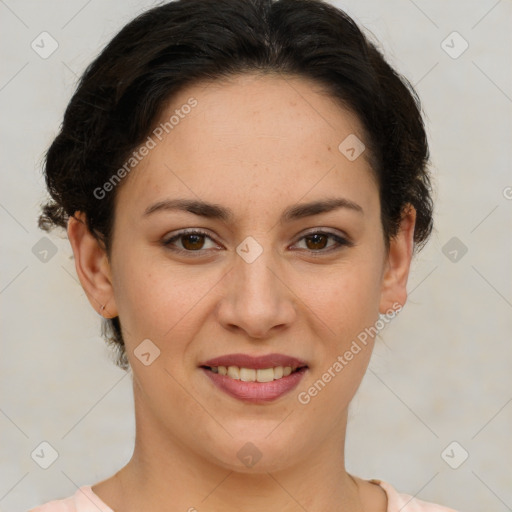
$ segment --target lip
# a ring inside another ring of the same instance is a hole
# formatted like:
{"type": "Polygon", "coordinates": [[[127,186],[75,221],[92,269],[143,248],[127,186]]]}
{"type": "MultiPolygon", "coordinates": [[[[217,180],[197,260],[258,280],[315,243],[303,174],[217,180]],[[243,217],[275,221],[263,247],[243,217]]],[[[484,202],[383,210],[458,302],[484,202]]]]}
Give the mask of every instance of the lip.
{"type": "Polygon", "coordinates": [[[271,402],[292,391],[299,383],[308,369],[306,362],[298,358],[276,353],[259,356],[253,356],[238,353],[220,356],[201,363],[199,367],[216,387],[230,396],[242,401],[257,404],[263,404],[271,402]],[[230,377],[213,372],[205,367],[217,367],[220,366],[235,366],[247,368],[260,369],[270,368],[278,366],[290,366],[294,369],[301,368],[289,375],[270,382],[247,382],[230,378],[230,377]]]}
{"type": "Polygon", "coordinates": [[[307,366],[306,362],[298,358],[277,353],[273,353],[261,356],[252,356],[240,353],[237,353],[220,356],[198,364],[201,366],[207,366],[211,367],[226,366],[235,366],[256,369],[262,369],[281,366],[285,367],[288,366],[295,368],[307,366]]]}
{"type": "Polygon", "coordinates": [[[259,382],[247,382],[233,379],[227,376],[215,373],[205,368],[200,368],[218,389],[239,400],[255,404],[264,404],[276,400],[280,397],[293,390],[299,383],[307,370],[307,368],[303,368],[294,372],[287,376],[270,382],[261,383],[259,382]]]}

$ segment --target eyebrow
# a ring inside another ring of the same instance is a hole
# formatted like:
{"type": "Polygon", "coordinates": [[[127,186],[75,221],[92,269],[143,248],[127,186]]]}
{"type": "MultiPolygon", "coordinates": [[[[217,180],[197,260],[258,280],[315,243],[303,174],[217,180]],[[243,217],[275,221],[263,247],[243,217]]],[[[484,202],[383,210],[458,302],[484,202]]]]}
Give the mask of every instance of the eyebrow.
{"type": "MultiPolygon", "coordinates": [[[[179,210],[189,212],[202,217],[221,220],[228,224],[233,221],[235,217],[234,212],[230,209],[219,205],[198,200],[182,199],[168,199],[159,201],[146,208],[142,216],[145,217],[157,212],[179,210]]],[[[285,209],[280,218],[280,223],[289,222],[342,208],[350,209],[364,215],[364,209],[358,204],[345,198],[330,198],[322,200],[294,205],[285,209]]]]}

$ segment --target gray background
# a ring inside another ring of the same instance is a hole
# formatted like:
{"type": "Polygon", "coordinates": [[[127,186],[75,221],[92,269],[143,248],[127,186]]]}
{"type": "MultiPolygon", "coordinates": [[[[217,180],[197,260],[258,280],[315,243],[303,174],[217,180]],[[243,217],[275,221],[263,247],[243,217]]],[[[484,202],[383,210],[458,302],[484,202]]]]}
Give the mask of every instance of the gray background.
{"type": "MultiPolygon", "coordinates": [[[[408,285],[410,295],[404,310],[382,333],[364,381],[351,406],[347,440],[347,469],[360,477],[384,479],[403,492],[469,512],[512,510],[512,371],[512,278],[511,273],[512,235],[511,115],[512,111],[511,1],[351,1],[335,2],[377,37],[390,63],[411,80],[422,99],[430,141],[436,192],[436,232],[414,262],[408,285]],[[451,33],[456,30],[470,47],[458,57],[464,41],[451,33]]],[[[57,130],[80,73],[120,27],[155,2],[138,0],[76,0],[70,1],[0,0],[1,59],[0,96],[2,142],[0,212],[2,259],[0,282],[2,356],[0,360],[1,397],[0,402],[0,511],[22,511],[41,503],[73,494],[78,486],[95,483],[115,473],[130,459],[134,440],[133,403],[130,376],[113,366],[100,335],[100,320],[87,301],[76,276],[71,249],[63,232],[48,235],[57,252],[42,253],[48,241],[36,225],[39,203],[46,197],[41,172],[42,156],[57,130]],[[45,440],[56,449],[60,457],[47,469],[42,469],[30,455],[45,440]],[[43,59],[30,45],[46,30],[60,45],[52,55],[43,59]]]]}

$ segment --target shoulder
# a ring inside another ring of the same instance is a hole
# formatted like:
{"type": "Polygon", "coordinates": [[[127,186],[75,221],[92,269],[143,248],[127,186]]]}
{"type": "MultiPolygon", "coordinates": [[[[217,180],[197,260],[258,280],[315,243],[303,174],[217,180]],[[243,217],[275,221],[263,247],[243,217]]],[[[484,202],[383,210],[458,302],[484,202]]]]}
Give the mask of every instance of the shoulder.
{"type": "Polygon", "coordinates": [[[31,509],[27,512],[114,512],[93,493],[90,485],[86,485],[79,488],[75,493],[75,494],[67,498],[51,501],[31,509]]]}
{"type": "Polygon", "coordinates": [[[423,501],[410,495],[398,493],[391,485],[381,480],[373,479],[372,482],[377,484],[385,490],[388,498],[388,505],[387,512],[458,512],[457,510],[440,505],[423,501]]]}
{"type": "Polygon", "coordinates": [[[77,512],[74,502],[73,497],[69,497],[64,499],[54,500],[30,509],[28,512],[77,512]]]}

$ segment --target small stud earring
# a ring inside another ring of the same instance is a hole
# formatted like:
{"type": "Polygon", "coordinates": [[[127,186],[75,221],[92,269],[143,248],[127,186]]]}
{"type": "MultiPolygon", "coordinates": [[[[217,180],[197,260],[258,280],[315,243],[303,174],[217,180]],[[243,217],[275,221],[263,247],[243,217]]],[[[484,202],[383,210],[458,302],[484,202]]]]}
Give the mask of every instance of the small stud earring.
{"type": "Polygon", "coordinates": [[[100,311],[100,315],[103,316],[103,310],[105,309],[105,305],[101,305],[100,311]]]}

